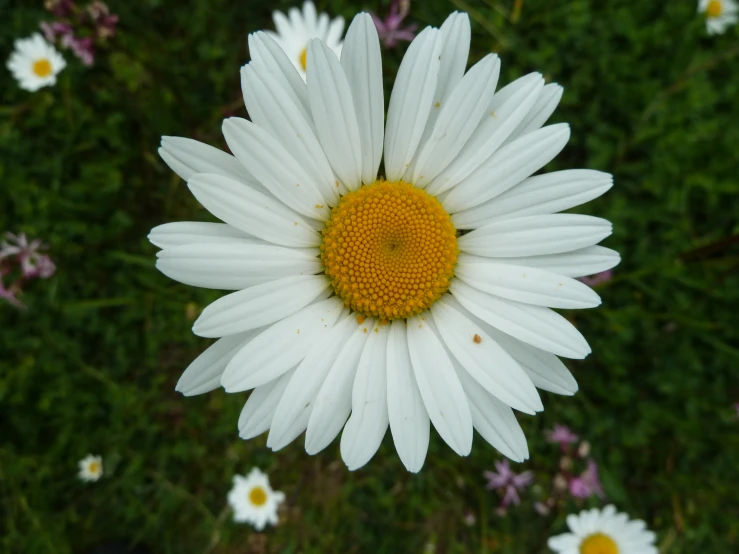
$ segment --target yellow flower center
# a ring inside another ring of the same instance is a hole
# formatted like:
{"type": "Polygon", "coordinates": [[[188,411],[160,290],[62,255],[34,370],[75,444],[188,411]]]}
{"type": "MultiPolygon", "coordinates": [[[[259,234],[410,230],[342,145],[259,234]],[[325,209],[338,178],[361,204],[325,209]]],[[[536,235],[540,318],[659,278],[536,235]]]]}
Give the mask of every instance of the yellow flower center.
{"type": "Polygon", "coordinates": [[[303,71],[307,71],[307,48],[304,48],[301,52],[299,56],[299,61],[303,71]]]}
{"type": "Polygon", "coordinates": [[[50,61],[47,59],[43,58],[37,60],[33,63],[32,70],[35,75],[42,78],[47,77],[52,74],[52,67],[50,61]]]}
{"type": "Polygon", "coordinates": [[[448,289],[458,254],[456,231],[449,216],[435,197],[405,182],[389,182],[381,180],[345,195],[333,209],[323,231],[321,254],[325,273],[330,279],[334,290],[347,307],[365,316],[373,316],[385,321],[410,317],[430,307],[448,289]]]}
{"type": "Polygon", "coordinates": [[[255,506],[262,506],[266,503],[267,499],[267,494],[264,488],[258,486],[251,489],[249,493],[249,501],[255,506]]]}
{"type": "Polygon", "coordinates": [[[723,8],[722,2],[719,0],[711,0],[708,4],[706,9],[706,13],[708,17],[714,18],[718,17],[722,14],[723,8]]]}
{"type": "Polygon", "coordinates": [[[94,461],[89,464],[88,469],[90,473],[90,474],[95,475],[99,474],[102,468],[100,463],[96,461],[94,461]]]}
{"type": "Polygon", "coordinates": [[[619,554],[619,549],[615,542],[607,535],[600,533],[595,533],[585,538],[580,546],[580,554],[619,554]]]}

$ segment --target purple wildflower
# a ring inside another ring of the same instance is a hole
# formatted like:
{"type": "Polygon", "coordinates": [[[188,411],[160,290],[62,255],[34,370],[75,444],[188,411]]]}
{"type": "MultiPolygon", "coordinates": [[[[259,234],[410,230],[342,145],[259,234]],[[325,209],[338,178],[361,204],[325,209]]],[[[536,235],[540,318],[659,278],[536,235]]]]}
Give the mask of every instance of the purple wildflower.
{"type": "Polygon", "coordinates": [[[579,276],[578,280],[589,286],[594,287],[607,282],[611,280],[613,276],[613,270],[607,270],[590,276],[580,277],[579,276]]]}
{"type": "Polygon", "coordinates": [[[377,15],[371,14],[377,29],[378,33],[380,39],[387,48],[393,48],[401,41],[412,41],[415,36],[416,24],[412,24],[402,29],[401,24],[408,14],[410,10],[410,0],[394,0],[390,8],[390,12],[383,21],[377,15]]]}
{"type": "Polygon", "coordinates": [[[29,242],[25,234],[21,233],[17,235],[6,233],[6,239],[0,245],[0,298],[4,299],[20,309],[25,307],[18,297],[21,292],[25,282],[38,278],[50,278],[57,268],[48,256],[39,252],[43,245],[41,241],[37,239],[29,242]],[[13,271],[13,266],[18,266],[20,270],[20,275],[14,282],[6,286],[4,281],[13,271]]]}
{"type": "Polygon", "coordinates": [[[45,8],[52,13],[55,17],[66,17],[70,15],[74,12],[76,6],[73,0],[45,0],[45,8]]]}
{"type": "Polygon", "coordinates": [[[55,21],[50,23],[46,22],[41,22],[40,27],[47,41],[51,43],[54,43],[58,37],[64,37],[73,33],[72,27],[66,23],[55,21]]]}
{"type": "Polygon", "coordinates": [[[596,495],[602,498],[605,497],[599,477],[597,464],[594,460],[589,459],[585,470],[580,476],[570,479],[569,484],[569,490],[571,495],[576,498],[583,499],[596,495]]]}
{"type": "Polygon", "coordinates": [[[524,489],[530,485],[534,479],[534,475],[531,471],[527,471],[517,474],[512,471],[508,460],[495,461],[497,472],[485,471],[484,475],[488,480],[487,489],[498,489],[504,495],[499,508],[503,513],[510,504],[520,505],[520,499],[518,491],[524,489]]]}
{"type": "Polygon", "coordinates": [[[552,430],[545,431],[546,438],[549,442],[559,444],[563,451],[567,450],[568,445],[576,443],[579,439],[579,436],[575,434],[565,425],[555,424],[552,430]]]}
{"type": "Polygon", "coordinates": [[[26,307],[16,296],[21,292],[18,281],[14,282],[7,289],[3,282],[3,278],[10,273],[10,268],[0,265],[0,299],[4,299],[16,307],[22,309],[26,307]]]}
{"type": "Polygon", "coordinates": [[[85,66],[92,66],[94,61],[94,52],[93,41],[91,37],[77,38],[72,34],[62,36],[61,44],[62,46],[71,50],[82,62],[85,66]]]}
{"type": "Polygon", "coordinates": [[[100,1],[95,1],[87,6],[87,11],[96,30],[97,37],[103,40],[113,37],[115,33],[117,23],[119,18],[117,14],[111,14],[107,5],[100,1]]]}

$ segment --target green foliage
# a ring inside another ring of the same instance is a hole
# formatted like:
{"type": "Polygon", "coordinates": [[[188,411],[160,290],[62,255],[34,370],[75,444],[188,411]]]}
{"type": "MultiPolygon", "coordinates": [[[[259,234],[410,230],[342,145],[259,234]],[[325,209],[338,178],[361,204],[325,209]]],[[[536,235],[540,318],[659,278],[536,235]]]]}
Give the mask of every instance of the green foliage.
{"type": "MultiPolygon", "coordinates": [[[[219,122],[230,114],[244,115],[237,68],[248,61],[246,33],[271,26],[271,9],[287,9],[293,2],[202,0],[110,0],[111,11],[120,15],[119,33],[89,70],[65,52],[68,64],[56,87],[30,94],[17,88],[4,67],[0,100],[0,228],[46,239],[59,271],[50,281],[37,281],[25,294],[27,312],[0,304],[0,552],[84,552],[104,540],[120,539],[146,545],[155,553],[204,552],[421,552],[430,541],[443,553],[478,552],[516,554],[546,552],[546,537],[564,531],[564,514],[581,507],[573,503],[544,518],[533,513],[531,495],[505,519],[495,515],[498,495],[485,491],[482,475],[501,456],[477,436],[471,457],[457,458],[434,433],[425,469],[418,476],[405,473],[389,437],[368,467],[350,474],[340,461],[337,442],[315,458],[306,455],[300,441],[273,455],[262,437],[246,443],[237,438],[236,421],[245,396],[216,392],[187,400],[172,390],[181,371],[207,344],[191,334],[186,305],[204,306],[219,294],[176,284],[154,271],[154,249],[144,237],[156,223],[209,217],[155,153],[161,135],[188,136],[223,147],[219,122]],[[256,465],[270,473],[273,485],[289,496],[280,526],[261,535],[232,522],[224,501],[233,475],[256,465]],[[76,480],[76,462],[89,452],[104,456],[105,477],[89,486],[76,480]],[[478,517],[472,528],[462,522],[467,508],[478,517]]],[[[570,315],[590,341],[594,353],[585,361],[569,363],[582,388],[573,399],[543,393],[547,411],[535,418],[521,417],[531,448],[529,467],[542,476],[556,471],[557,448],[544,442],[541,430],[565,422],[591,442],[610,499],[657,531],[662,554],[727,553],[739,551],[739,422],[730,405],[739,400],[738,242],[739,90],[737,30],[710,39],[693,2],[565,0],[415,0],[412,15],[421,25],[439,25],[452,9],[469,10],[473,20],[473,61],[495,50],[503,60],[502,83],[534,70],[565,86],[565,96],[553,120],[570,122],[573,139],[549,169],[587,167],[613,172],[616,186],[604,197],[578,210],[611,219],[616,233],[605,243],[623,254],[614,280],[601,288],[603,307],[570,315]]],[[[7,59],[14,39],[29,35],[47,15],[41,1],[1,0],[0,53],[7,59]]],[[[329,0],[318,6],[349,18],[361,7],[384,13],[388,3],[329,0]]],[[[402,47],[384,57],[387,91],[402,54],[402,47]]]]}

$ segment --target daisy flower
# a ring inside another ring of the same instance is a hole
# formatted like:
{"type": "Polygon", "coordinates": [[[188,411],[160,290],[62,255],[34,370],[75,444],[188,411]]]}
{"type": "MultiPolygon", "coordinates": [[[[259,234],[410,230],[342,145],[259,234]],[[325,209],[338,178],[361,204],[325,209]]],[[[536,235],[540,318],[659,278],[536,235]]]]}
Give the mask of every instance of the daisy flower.
{"type": "Polygon", "coordinates": [[[596,273],[619,263],[618,253],[595,245],[612,232],[610,222],[591,216],[558,213],[601,195],[613,185],[610,175],[590,170],[570,170],[532,176],[560,152],[571,134],[566,123],[542,127],[558,103],[563,89],[532,73],[495,92],[500,70],[499,58],[491,54],[466,71],[471,28],[467,14],[453,13],[439,29],[427,27],[410,45],[397,74],[385,123],[380,42],[370,15],[362,13],[350,24],[340,61],[320,39],[308,43],[307,85],[272,38],[264,33],[252,35],[252,60],[241,72],[244,97],[251,119],[227,118],[222,128],[232,155],[189,139],[164,137],[160,154],[206,209],[225,223],[174,222],[154,228],[148,238],[159,248],[157,268],[184,284],[236,291],[207,306],[193,326],[197,336],[220,338],[187,368],[176,388],[186,396],[207,392],[221,385],[229,392],[253,391],[239,418],[240,436],[247,439],[269,431],[267,446],[278,451],[306,431],[305,446],[310,455],[323,450],[342,430],[341,455],[351,470],[366,464],[378,449],[388,425],[401,460],[409,471],[420,471],[426,457],[431,422],[447,445],[463,457],[471,451],[473,428],[506,456],[518,462],[528,457],[527,442],[511,408],[531,414],[544,410],[536,387],[563,395],[574,395],[578,385],[558,356],[583,359],[591,350],[573,324],[550,308],[589,308],[601,303],[597,294],[574,277],[596,273]],[[384,176],[377,175],[384,151],[384,176]]]}
{"type": "MultiPolygon", "coordinates": [[[[266,31],[275,41],[284,52],[291,63],[296,69],[304,80],[306,75],[308,48],[308,43],[313,39],[319,39],[337,56],[341,55],[343,43],[341,39],[345,23],[343,17],[338,17],[331,20],[326,13],[317,14],[316,8],[312,1],[308,0],[304,3],[302,12],[297,8],[291,8],[286,15],[278,11],[273,12],[273,19],[277,32],[266,31]]],[[[254,45],[250,36],[249,41],[250,52],[254,58],[254,45]]]]}
{"type": "Polygon", "coordinates": [[[279,504],[285,500],[285,494],[271,489],[268,476],[257,468],[253,468],[247,476],[236,475],[233,479],[234,484],[228,495],[228,502],[234,513],[234,521],[250,523],[259,531],[263,530],[266,524],[277,525],[278,521],[277,513],[279,504]]]}
{"type": "Polygon", "coordinates": [[[601,510],[595,509],[582,511],[579,515],[570,514],[567,518],[567,523],[571,532],[549,538],[548,547],[559,554],[658,554],[658,549],[654,546],[655,534],[647,530],[644,522],[640,520],[629,520],[627,515],[623,513],[617,513],[614,506],[610,505],[601,510]]]}
{"type": "Polygon", "coordinates": [[[44,40],[40,34],[36,33],[29,38],[15,40],[15,50],[7,62],[7,66],[22,89],[33,92],[45,86],[53,86],[56,82],[56,75],[66,67],[66,62],[55,48],[44,40]]]}
{"type": "Polygon", "coordinates": [[[79,469],[78,474],[79,479],[86,482],[94,482],[100,479],[103,474],[103,469],[102,458],[99,456],[95,456],[90,454],[78,462],[79,469]]]}
{"type": "Polygon", "coordinates": [[[739,19],[739,7],[734,0],[699,0],[698,12],[705,14],[707,31],[709,35],[722,34],[732,25],[736,24],[739,19]]]}

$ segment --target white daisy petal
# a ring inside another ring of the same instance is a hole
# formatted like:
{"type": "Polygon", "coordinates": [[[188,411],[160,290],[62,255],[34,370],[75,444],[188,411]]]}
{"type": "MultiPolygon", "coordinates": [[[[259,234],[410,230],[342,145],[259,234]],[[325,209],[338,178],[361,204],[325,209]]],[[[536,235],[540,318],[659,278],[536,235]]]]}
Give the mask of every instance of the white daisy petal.
{"type": "Polygon", "coordinates": [[[190,244],[166,249],[159,253],[156,266],[162,273],[179,282],[193,286],[224,290],[237,290],[286,277],[298,275],[312,275],[322,272],[323,266],[318,256],[318,249],[295,249],[266,244],[262,245],[231,243],[220,243],[190,244]]]}
{"type": "Polygon", "coordinates": [[[376,180],[379,166],[381,161],[384,132],[384,98],[382,72],[382,63],[379,39],[376,28],[369,14],[361,13],[355,17],[347,32],[341,55],[341,64],[350,87],[356,114],[360,136],[362,157],[362,182],[369,185],[376,180]]]}
{"type": "Polygon", "coordinates": [[[289,277],[248,288],[225,296],[206,307],[193,326],[193,333],[205,337],[219,337],[238,333],[273,323],[296,312],[317,298],[329,285],[328,279],[323,275],[289,277]]]}
{"type": "Polygon", "coordinates": [[[324,221],[328,218],[329,210],[316,182],[311,176],[292,156],[283,145],[268,132],[252,122],[236,117],[223,121],[223,132],[229,147],[240,161],[250,168],[257,180],[268,190],[292,209],[304,216],[324,221]]]}
{"type": "Polygon", "coordinates": [[[187,182],[195,173],[210,173],[223,175],[252,186],[255,184],[255,179],[235,157],[223,151],[198,141],[186,138],[164,136],[161,140],[160,155],[170,168],[187,182]]]}
{"type": "Polygon", "coordinates": [[[452,189],[445,198],[442,204],[448,212],[453,213],[474,207],[503,193],[540,169],[555,157],[563,149],[570,137],[570,129],[568,124],[555,124],[529,133],[502,147],[466,179],[452,189]]]}
{"type": "Polygon", "coordinates": [[[508,142],[542,127],[553,113],[560,102],[564,89],[559,85],[554,82],[543,87],[533,107],[506,140],[508,142]]]}
{"type": "Polygon", "coordinates": [[[227,177],[213,174],[197,174],[188,181],[188,186],[200,203],[214,215],[223,221],[245,232],[279,245],[295,247],[312,247],[320,245],[321,236],[297,214],[278,201],[227,177]]]}
{"type": "Polygon", "coordinates": [[[458,455],[465,456],[469,454],[472,444],[472,419],[464,392],[449,357],[426,319],[431,317],[427,312],[426,317],[416,316],[407,320],[407,332],[408,348],[416,381],[427,412],[438,433],[443,439],[458,455]]]}
{"type": "Polygon", "coordinates": [[[424,187],[440,173],[459,153],[476,128],[481,117],[487,110],[488,101],[484,92],[494,88],[500,71],[500,62],[497,56],[490,54],[472,67],[456,87],[441,110],[430,135],[421,148],[414,163],[414,170],[410,181],[417,186],[424,187]]]}
{"type": "Polygon", "coordinates": [[[282,373],[295,366],[306,356],[317,340],[323,336],[333,327],[343,308],[341,301],[335,297],[308,305],[291,316],[285,318],[263,331],[233,357],[223,375],[221,382],[227,392],[238,392],[258,387],[279,377],[282,373]]]}
{"type": "Polygon", "coordinates": [[[374,325],[361,354],[352,390],[351,416],[344,427],[340,443],[341,455],[349,470],[353,471],[365,465],[374,455],[379,448],[389,423],[387,397],[387,344],[389,329],[387,325],[374,325]]]}
{"type": "Polygon", "coordinates": [[[461,152],[427,187],[427,192],[437,195],[450,189],[468,177],[490,158],[504,142],[533,106],[539,92],[543,87],[543,77],[538,73],[533,73],[519,79],[508,85],[493,95],[485,115],[461,152]]]}
{"type": "Polygon", "coordinates": [[[487,293],[524,303],[555,308],[572,309],[592,308],[601,304],[600,297],[591,288],[579,281],[547,271],[536,268],[500,263],[494,260],[462,254],[458,258],[455,275],[470,286],[487,293]]]}
{"type": "Polygon", "coordinates": [[[238,422],[239,435],[242,439],[247,440],[266,432],[270,426],[278,404],[295,370],[291,370],[284,373],[279,377],[254,389],[250,395],[241,412],[238,422]]]}
{"type": "Polygon", "coordinates": [[[570,533],[566,533],[564,534],[549,538],[548,543],[549,548],[563,553],[572,550],[574,551],[579,545],[580,539],[576,536],[570,533]]]}
{"type": "Polygon", "coordinates": [[[438,102],[443,105],[451,95],[455,88],[462,79],[466,68],[469,54],[471,37],[471,27],[468,14],[461,12],[453,12],[444,22],[440,28],[442,38],[441,61],[438,80],[435,90],[433,100],[434,104],[438,102]]]}
{"type": "Polygon", "coordinates": [[[355,316],[346,315],[325,335],[315,343],[314,347],[298,366],[277,408],[268,437],[267,446],[274,450],[279,450],[291,442],[305,430],[318,393],[328,373],[341,351],[345,343],[351,336],[356,327],[355,316]]]}
{"type": "Polygon", "coordinates": [[[326,35],[325,43],[332,49],[337,49],[338,47],[339,52],[334,52],[338,55],[340,54],[341,50],[340,38],[344,28],[345,24],[343,17],[337,17],[332,20],[326,35]]]}
{"type": "Polygon", "coordinates": [[[391,432],[398,455],[408,471],[415,473],[421,469],[425,460],[428,448],[430,435],[430,420],[422,399],[413,371],[408,347],[406,325],[402,320],[395,320],[390,324],[387,347],[387,369],[388,415],[391,432]]]}
{"type": "Polygon", "coordinates": [[[426,28],[411,43],[401,63],[391,95],[388,109],[385,138],[385,164],[386,178],[390,181],[399,181],[414,157],[428,119],[439,74],[442,41],[440,32],[436,29],[426,28]]]}
{"type": "Polygon", "coordinates": [[[329,445],[341,430],[349,415],[352,403],[351,392],[355,375],[365,343],[375,324],[374,319],[368,319],[356,327],[351,336],[345,343],[339,355],[334,362],[316,397],[314,406],[310,416],[306,432],[305,447],[307,454],[313,454],[318,453],[329,445]]]}
{"type": "Polygon", "coordinates": [[[455,214],[451,217],[457,229],[472,229],[505,219],[512,219],[526,216],[551,214],[563,211],[590,201],[607,192],[613,186],[613,177],[609,174],[592,170],[565,170],[531,177],[497,197],[476,207],[455,214]]]}
{"type": "Polygon", "coordinates": [[[203,222],[173,222],[154,227],[150,232],[147,238],[154,245],[162,249],[197,243],[209,243],[224,244],[228,243],[243,244],[268,244],[256,238],[227,224],[203,222]]]}
{"type": "Polygon", "coordinates": [[[203,352],[187,367],[174,389],[186,396],[192,396],[212,391],[219,387],[222,373],[233,356],[250,340],[255,336],[258,330],[254,330],[221,338],[203,352]]]}
{"type": "Polygon", "coordinates": [[[523,370],[509,354],[478,325],[456,309],[452,297],[445,295],[433,305],[431,310],[434,321],[446,346],[459,363],[480,386],[506,404],[525,413],[533,414],[544,409],[534,386],[523,370]]]}
{"type": "Polygon", "coordinates": [[[592,246],[568,252],[548,255],[517,257],[495,257],[493,261],[543,269],[569,277],[579,277],[597,274],[612,268],[620,263],[620,257],[618,253],[610,249],[600,246],[592,246]]]}
{"type": "Polygon", "coordinates": [[[576,359],[581,359],[587,356],[591,351],[586,341],[577,329],[563,317],[549,309],[515,302],[481,292],[458,280],[453,280],[449,290],[459,302],[469,311],[484,321],[502,331],[531,345],[560,356],[576,359]]]}
{"type": "Polygon", "coordinates": [[[522,462],[530,456],[525,436],[511,408],[484,389],[455,361],[457,373],[468,400],[474,427],[487,442],[507,457],[517,462],[522,462]]]}
{"type": "Polygon", "coordinates": [[[251,63],[241,68],[242,87],[246,106],[252,121],[272,134],[290,154],[301,168],[309,174],[312,182],[329,205],[336,205],[339,197],[334,174],[323,150],[314,132],[313,127],[280,85],[269,73],[269,71],[251,63]]]}
{"type": "Polygon", "coordinates": [[[331,50],[319,40],[313,38],[308,45],[308,63],[307,80],[311,109],[320,142],[332,167],[341,181],[351,190],[355,190],[361,185],[363,159],[359,128],[351,90],[349,83],[339,61],[331,50]]]}
{"type": "Polygon", "coordinates": [[[606,220],[590,216],[574,214],[556,214],[552,215],[530,216],[495,222],[476,229],[458,239],[458,246],[462,252],[485,257],[518,257],[546,255],[572,251],[594,245],[610,235],[612,231],[612,224],[606,220]]]}

